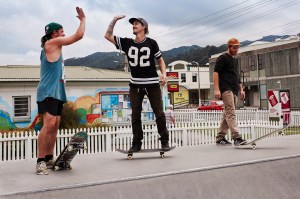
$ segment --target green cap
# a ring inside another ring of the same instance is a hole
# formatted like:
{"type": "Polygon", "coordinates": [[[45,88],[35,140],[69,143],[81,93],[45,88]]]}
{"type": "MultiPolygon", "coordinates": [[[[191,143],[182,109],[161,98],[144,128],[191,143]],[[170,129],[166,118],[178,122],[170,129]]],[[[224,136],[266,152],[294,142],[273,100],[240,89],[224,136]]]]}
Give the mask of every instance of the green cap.
{"type": "Polygon", "coordinates": [[[58,31],[59,29],[63,28],[63,26],[57,23],[53,22],[51,23],[49,23],[49,24],[45,26],[45,36],[51,34],[54,30],[58,31]]]}

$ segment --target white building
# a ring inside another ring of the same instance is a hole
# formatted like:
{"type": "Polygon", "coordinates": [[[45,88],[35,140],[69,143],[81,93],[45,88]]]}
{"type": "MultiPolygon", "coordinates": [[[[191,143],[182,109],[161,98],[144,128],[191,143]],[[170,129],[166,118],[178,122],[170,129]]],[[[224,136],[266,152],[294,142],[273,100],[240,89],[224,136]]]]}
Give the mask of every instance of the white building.
{"type": "MultiPolygon", "coordinates": [[[[179,84],[179,90],[188,93],[187,98],[188,96],[188,101],[190,105],[193,104],[196,106],[199,104],[199,78],[200,80],[200,88],[201,100],[202,102],[208,99],[210,95],[209,69],[208,65],[200,65],[199,67],[191,64],[191,63],[185,61],[179,60],[181,61],[175,61],[169,64],[167,68],[167,72],[178,72],[179,84]],[[198,73],[198,69],[199,71],[199,76],[198,73]]],[[[176,98],[176,94],[175,92],[175,96],[176,98]]]]}

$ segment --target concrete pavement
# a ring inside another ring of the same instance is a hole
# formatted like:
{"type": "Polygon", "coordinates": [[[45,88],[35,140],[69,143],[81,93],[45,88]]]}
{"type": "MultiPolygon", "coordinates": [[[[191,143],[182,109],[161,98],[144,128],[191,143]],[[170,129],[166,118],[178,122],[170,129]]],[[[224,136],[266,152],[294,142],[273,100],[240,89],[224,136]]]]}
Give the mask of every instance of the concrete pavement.
{"type": "Polygon", "coordinates": [[[265,198],[269,196],[280,198],[300,198],[300,191],[296,188],[299,184],[300,174],[299,166],[300,160],[300,136],[285,136],[287,137],[271,138],[258,142],[256,150],[252,150],[251,146],[240,148],[210,145],[194,147],[177,148],[167,154],[165,159],[159,158],[159,153],[141,154],[135,154],[132,161],[127,160],[125,154],[117,153],[98,154],[77,156],[73,162],[73,170],[52,172],[47,176],[35,176],[35,160],[0,163],[0,197],[5,198],[48,198],[68,197],[77,198],[129,198],[208,198],[265,198]]]}

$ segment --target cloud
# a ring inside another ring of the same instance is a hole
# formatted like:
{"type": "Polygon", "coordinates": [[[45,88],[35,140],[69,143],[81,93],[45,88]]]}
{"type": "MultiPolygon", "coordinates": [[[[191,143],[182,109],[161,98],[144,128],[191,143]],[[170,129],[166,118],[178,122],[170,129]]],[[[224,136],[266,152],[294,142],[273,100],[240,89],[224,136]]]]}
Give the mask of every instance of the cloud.
{"type": "Polygon", "coordinates": [[[40,39],[44,34],[44,26],[53,21],[63,24],[66,35],[74,34],[80,22],[76,17],[75,6],[83,7],[87,17],[87,23],[85,37],[80,41],[73,45],[69,46],[63,48],[63,52],[64,58],[77,57],[85,56],[98,51],[116,51],[115,47],[104,39],[104,34],[108,25],[114,16],[118,14],[125,14],[126,18],[117,22],[114,33],[117,35],[125,37],[133,37],[131,25],[127,22],[129,18],[139,16],[145,18],[149,23],[150,36],[156,39],[162,50],[166,50],[183,45],[221,45],[230,37],[240,37],[244,40],[249,39],[257,39],[265,35],[275,33],[296,33],[300,23],[292,27],[285,27],[268,32],[251,36],[255,33],[296,20],[298,16],[299,4],[296,4],[279,12],[264,16],[248,22],[241,22],[248,19],[259,16],[277,7],[283,7],[294,0],[229,0],[217,1],[205,0],[201,1],[197,0],[178,1],[170,0],[155,1],[151,0],[132,0],[128,1],[122,0],[95,0],[91,1],[75,0],[65,0],[61,1],[57,0],[48,1],[30,0],[16,0],[10,1],[4,0],[0,0],[1,9],[0,16],[0,65],[13,64],[39,64],[40,49],[40,39]],[[260,2],[265,2],[251,11],[251,5],[259,5],[260,2]],[[241,9],[238,13],[229,15],[229,13],[241,9]],[[234,24],[242,23],[238,26],[227,29],[234,24]],[[233,7],[222,12],[217,12],[230,7],[233,7]],[[244,8],[248,5],[248,9],[244,8]],[[294,31],[290,29],[294,27],[294,31]]]}

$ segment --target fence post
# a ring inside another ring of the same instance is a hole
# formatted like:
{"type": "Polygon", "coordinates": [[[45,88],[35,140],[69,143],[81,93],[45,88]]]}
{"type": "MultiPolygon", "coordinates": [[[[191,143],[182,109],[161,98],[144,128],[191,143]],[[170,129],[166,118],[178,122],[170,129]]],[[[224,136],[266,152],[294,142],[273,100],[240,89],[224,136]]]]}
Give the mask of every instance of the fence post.
{"type": "Polygon", "coordinates": [[[25,160],[30,160],[32,157],[32,140],[30,135],[29,137],[29,132],[25,132],[26,141],[25,144],[25,160]]]}
{"type": "Polygon", "coordinates": [[[183,127],[182,130],[183,131],[182,134],[182,146],[187,146],[187,142],[188,138],[187,128],[183,127]]]}
{"type": "Polygon", "coordinates": [[[250,121],[250,125],[251,131],[252,139],[256,139],[255,126],[254,122],[252,121],[250,121]]]}
{"type": "Polygon", "coordinates": [[[106,152],[111,152],[112,151],[111,148],[112,145],[111,132],[107,130],[106,133],[106,152]]]}

